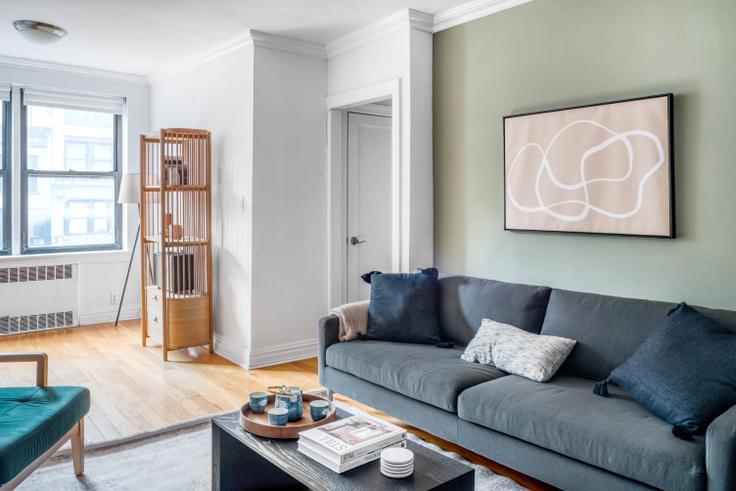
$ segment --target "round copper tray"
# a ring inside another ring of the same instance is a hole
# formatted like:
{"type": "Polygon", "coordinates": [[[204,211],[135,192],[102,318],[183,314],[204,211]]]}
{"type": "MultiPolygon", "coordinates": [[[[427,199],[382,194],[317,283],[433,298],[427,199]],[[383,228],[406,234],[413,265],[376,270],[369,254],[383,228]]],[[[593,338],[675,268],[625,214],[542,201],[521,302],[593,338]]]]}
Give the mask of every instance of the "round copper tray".
{"type": "Polygon", "coordinates": [[[269,424],[267,411],[274,407],[275,395],[269,395],[267,407],[263,413],[259,414],[252,412],[249,402],[245,403],[241,409],[239,418],[241,427],[245,430],[249,432],[262,437],[280,439],[298,439],[300,432],[323,425],[334,420],[336,416],[336,410],[335,405],[331,403],[326,417],[319,421],[313,421],[310,414],[309,403],[315,400],[327,400],[311,394],[303,393],[303,415],[301,419],[292,422],[288,422],[286,426],[277,426],[269,424]]]}

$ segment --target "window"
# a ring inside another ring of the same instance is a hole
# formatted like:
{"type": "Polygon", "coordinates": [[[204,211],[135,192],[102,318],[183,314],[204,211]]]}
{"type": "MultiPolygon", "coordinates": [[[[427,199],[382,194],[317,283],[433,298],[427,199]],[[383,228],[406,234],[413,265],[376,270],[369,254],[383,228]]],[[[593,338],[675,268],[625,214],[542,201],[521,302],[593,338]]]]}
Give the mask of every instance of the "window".
{"type": "Polygon", "coordinates": [[[11,109],[9,100],[0,100],[0,133],[0,255],[10,254],[11,243],[10,188],[11,185],[10,172],[11,163],[10,158],[11,152],[9,151],[11,138],[10,127],[10,123],[11,119],[10,114],[11,109]]]}
{"type": "Polygon", "coordinates": [[[71,200],[66,203],[65,224],[65,234],[70,235],[83,235],[85,236],[102,234],[107,235],[114,233],[114,226],[113,215],[109,201],[104,200],[89,200],[85,201],[77,200],[71,200]]]}
{"type": "Polygon", "coordinates": [[[65,142],[64,151],[64,168],[67,170],[81,170],[104,171],[109,170],[109,163],[113,161],[113,143],[102,139],[86,141],[77,137],[71,138],[67,137],[65,142]]]}
{"type": "Polygon", "coordinates": [[[116,191],[119,185],[121,116],[113,111],[76,109],[60,104],[46,103],[44,98],[28,97],[24,94],[21,135],[23,140],[21,245],[23,253],[50,252],[120,248],[121,207],[116,203],[116,191]]]}

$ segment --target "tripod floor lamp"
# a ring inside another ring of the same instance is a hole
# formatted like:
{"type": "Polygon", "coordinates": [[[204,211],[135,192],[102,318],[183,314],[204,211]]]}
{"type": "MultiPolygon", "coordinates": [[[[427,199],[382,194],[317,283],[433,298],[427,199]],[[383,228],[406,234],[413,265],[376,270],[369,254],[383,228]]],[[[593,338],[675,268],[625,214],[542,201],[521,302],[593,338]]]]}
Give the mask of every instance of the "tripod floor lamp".
{"type": "Polygon", "coordinates": [[[129,173],[123,175],[118,196],[118,203],[123,204],[138,204],[138,225],[134,242],[130,252],[130,258],[122,291],[120,298],[114,325],[118,325],[125,294],[129,279],[131,268],[140,234],[140,175],[137,173],[129,173]]]}

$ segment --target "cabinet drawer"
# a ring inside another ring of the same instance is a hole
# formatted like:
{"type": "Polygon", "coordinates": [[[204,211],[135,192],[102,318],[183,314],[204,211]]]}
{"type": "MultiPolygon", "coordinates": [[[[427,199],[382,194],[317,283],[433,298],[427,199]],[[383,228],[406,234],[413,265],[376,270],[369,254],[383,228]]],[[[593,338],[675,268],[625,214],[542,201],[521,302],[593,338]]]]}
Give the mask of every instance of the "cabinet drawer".
{"type": "Polygon", "coordinates": [[[161,325],[163,324],[163,319],[162,310],[158,309],[147,308],[147,318],[149,322],[153,321],[161,325]]]}
{"type": "Polygon", "coordinates": [[[158,342],[163,342],[163,333],[162,324],[160,316],[156,316],[156,315],[149,312],[148,317],[148,336],[154,340],[158,342]]]}
{"type": "Polygon", "coordinates": [[[163,342],[163,314],[161,289],[156,286],[151,286],[146,288],[146,303],[147,325],[148,336],[159,342],[163,342]]]}
{"type": "Polygon", "coordinates": [[[146,301],[148,310],[156,310],[161,311],[162,300],[162,296],[161,289],[156,286],[150,286],[146,288],[146,301]]]}
{"type": "Polygon", "coordinates": [[[148,337],[159,343],[164,343],[164,331],[161,325],[161,320],[154,320],[152,318],[148,320],[148,337]]]}

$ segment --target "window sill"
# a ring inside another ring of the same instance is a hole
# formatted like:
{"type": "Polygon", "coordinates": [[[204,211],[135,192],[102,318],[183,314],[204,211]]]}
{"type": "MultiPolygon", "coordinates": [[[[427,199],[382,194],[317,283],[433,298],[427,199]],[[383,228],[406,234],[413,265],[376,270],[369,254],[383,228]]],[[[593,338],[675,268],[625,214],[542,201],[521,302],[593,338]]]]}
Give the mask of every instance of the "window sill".
{"type": "Polygon", "coordinates": [[[106,251],[88,251],[68,252],[15,255],[0,256],[0,264],[6,266],[19,265],[17,266],[48,264],[52,262],[55,263],[74,262],[93,263],[116,263],[129,261],[130,257],[130,250],[108,250],[106,251]]]}

